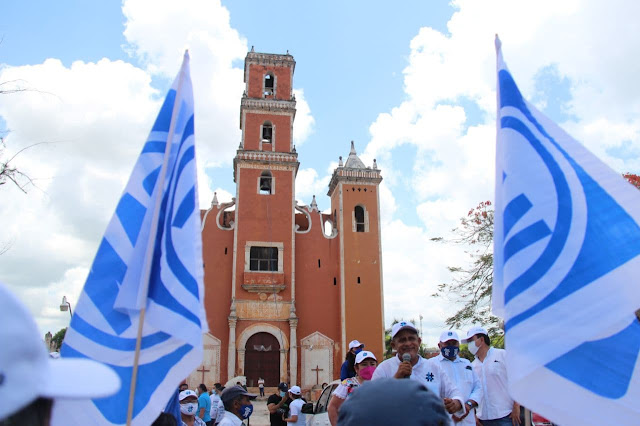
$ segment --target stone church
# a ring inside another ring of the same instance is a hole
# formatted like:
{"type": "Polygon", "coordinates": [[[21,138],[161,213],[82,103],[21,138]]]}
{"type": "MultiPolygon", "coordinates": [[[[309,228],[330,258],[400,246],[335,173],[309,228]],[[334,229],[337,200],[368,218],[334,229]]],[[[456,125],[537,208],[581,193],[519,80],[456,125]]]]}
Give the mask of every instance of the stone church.
{"type": "Polygon", "coordinates": [[[257,386],[258,377],[265,378],[267,388],[283,381],[306,389],[337,379],[350,340],[357,339],[382,360],[384,333],[379,188],[382,179],[374,159],[372,166],[365,166],[358,157],[352,143],[348,158],[334,170],[328,189],[331,205],[330,214],[321,213],[314,198],[309,205],[299,205],[295,199],[295,178],[300,164],[292,138],[296,107],[292,86],[295,62],[291,55],[258,53],[253,50],[246,55],[244,68],[245,92],[241,98],[239,120],[242,138],[232,166],[237,195],[228,203],[219,203],[215,197],[209,210],[202,212],[203,224],[202,234],[205,275],[205,302],[210,332],[204,336],[204,363],[187,378],[191,389],[203,382],[209,386],[217,381],[223,383],[237,376],[246,376],[247,386],[257,386]]]}

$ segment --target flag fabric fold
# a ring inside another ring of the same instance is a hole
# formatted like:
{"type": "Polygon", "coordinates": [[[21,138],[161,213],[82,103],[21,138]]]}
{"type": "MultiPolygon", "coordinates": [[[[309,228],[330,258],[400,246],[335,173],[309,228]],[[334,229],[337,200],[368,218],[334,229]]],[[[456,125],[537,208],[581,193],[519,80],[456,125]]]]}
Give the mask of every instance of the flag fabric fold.
{"type": "Polygon", "coordinates": [[[499,41],[496,37],[498,90],[494,248],[493,311],[504,318],[510,393],[514,399],[555,422],[564,425],[634,424],[640,415],[640,362],[640,323],[634,313],[640,306],[638,278],[640,271],[640,192],[524,99],[503,60],[499,41]]]}
{"type": "Polygon", "coordinates": [[[181,69],[166,97],[160,111],[102,239],[61,349],[61,357],[83,357],[96,360],[112,367],[122,379],[122,389],[113,397],[82,402],[59,401],[54,406],[53,425],[83,424],[124,425],[126,420],[140,312],[145,307],[134,403],[132,425],[147,425],[152,423],[165,406],[180,382],[202,363],[202,333],[208,331],[204,303],[203,269],[195,153],[193,92],[189,72],[189,58],[186,52],[181,69]]]}

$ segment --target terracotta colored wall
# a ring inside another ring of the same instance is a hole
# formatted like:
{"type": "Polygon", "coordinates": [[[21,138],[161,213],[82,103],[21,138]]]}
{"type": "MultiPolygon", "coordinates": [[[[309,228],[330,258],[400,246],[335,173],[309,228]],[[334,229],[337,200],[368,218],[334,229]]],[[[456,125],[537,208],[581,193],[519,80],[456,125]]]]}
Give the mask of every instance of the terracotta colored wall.
{"type": "MultiPolygon", "coordinates": [[[[274,127],[275,146],[275,150],[281,152],[290,152],[291,146],[291,117],[283,115],[275,115],[265,114],[247,113],[244,125],[244,150],[260,150],[260,141],[262,137],[261,133],[261,125],[267,120],[271,122],[274,127]]],[[[265,143],[263,150],[271,150],[265,143]]]]}
{"type": "Polygon", "coordinates": [[[220,367],[220,380],[224,383],[227,379],[227,353],[229,332],[228,325],[228,319],[231,296],[231,283],[233,252],[233,230],[225,231],[218,228],[215,222],[218,209],[214,207],[207,217],[205,227],[202,233],[205,293],[205,305],[210,333],[221,340],[220,367]],[[225,255],[225,247],[227,252],[225,255]]]}
{"type": "MultiPolygon", "coordinates": [[[[311,230],[307,233],[296,233],[296,313],[300,319],[297,327],[298,346],[300,340],[317,331],[334,340],[338,347],[334,346],[333,373],[333,378],[339,378],[340,367],[343,361],[339,348],[340,340],[340,303],[339,266],[338,262],[340,250],[338,238],[328,239],[322,235],[321,213],[313,212],[311,230]]],[[[298,384],[302,381],[301,352],[298,358],[298,384]]]]}
{"type": "Polygon", "coordinates": [[[292,95],[291,70],[289,67],[283,67],[265,66],[254,64],[249,65],[249,75],[247,95],[252,98],[263,98],[262,87],[263,89],[263,79],[265,74],[270,71],[274,74],[276,79],[275,94],[275,99],[286,100],[290,100],[292,95]]]}
{"type": "Polygon", "coordinates": [[[290,300],[291,267],[292,214],[292,171],[286,171],[270,170],[275,180],[275,193],[268,195],[257,194],[259,176],[263,170],[243,168],[239,172],[240,180],[239,205],[236,213],[238,228],[236,278],[236,299],[259,300],[257,293],[250,293],[241,288],[244,279],[245,247],[247,241],[279,242],[284,244],[283,261],[284,282],[288,288],[278,294],[286,300],[290,300]]]}
{"type": "Polygon", "coordinates": [[[348,308],[345,313],[346,329],[346,342],[356,339],[366,344],[367,349],[373,351],[377,357],[381,357],[383,350],[383,323],[381,305],[381,285],[379,248],[381,243],[378,233],[377,193],[378,189],[376,185],[349,184],[345,183],[342,187],[344,228],[343,232],[344,248],[345,292],[345,303],[348,308]],[[352,212],[358,204],[365,206],[369,216],[369,232],[352,232],[352,212]],[[362,191],[367,187],[367,192],[362,191]]]}

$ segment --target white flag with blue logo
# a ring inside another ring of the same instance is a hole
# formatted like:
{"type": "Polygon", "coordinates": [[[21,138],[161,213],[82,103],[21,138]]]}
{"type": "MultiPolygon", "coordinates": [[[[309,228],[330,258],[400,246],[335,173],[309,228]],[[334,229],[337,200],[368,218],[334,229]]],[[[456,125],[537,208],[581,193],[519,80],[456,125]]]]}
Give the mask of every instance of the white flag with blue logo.
{"type": "Polygon", "coordinates": [[[499,42],[496,38],[498,78],[498,92],[493,305],[494,312],[504,318],[510,391],[514,399],[560,425],[631,425],[640,422],[640,324],[634,312],[640,307],[640,192],[536,109],[523,98],[503,61],[499,42]]]}
{"type": "Polygon", "coordinates": [[[61,350],[62,357],[84,357],[99,361],[112,367],[122,379],[122,389],[112,397],[83,402],[59,401],[54,406],[54,425],[84,424],[122,425],[126,423],[135,348],[141,307],[146,307],[143,326],[133,413],[133,425],[150,425],[165,406],[180,382],[202,363],[202,333],[208,331],[204,306],[203,267],[196,173],[193,94],[189,71],[189,59],[186,52],[183,65],[167,96],[100,244],[61,350]]]}

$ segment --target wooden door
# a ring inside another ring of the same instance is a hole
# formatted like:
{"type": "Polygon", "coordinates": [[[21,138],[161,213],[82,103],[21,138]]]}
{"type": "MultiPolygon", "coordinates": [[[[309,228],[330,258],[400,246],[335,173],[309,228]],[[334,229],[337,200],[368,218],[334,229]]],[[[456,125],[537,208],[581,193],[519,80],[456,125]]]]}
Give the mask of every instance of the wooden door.
{"type": "Polygon", "coordinates": [[[248,387],[258,387],[258,378],[262,377],[265,381],[265,387],[275,387],[279,384],[280,374],[280,348],[277,339],[269,333],[262,332],[255,334],[249,338],[246,344],[245,361],[245,373],[248,387]]]}

